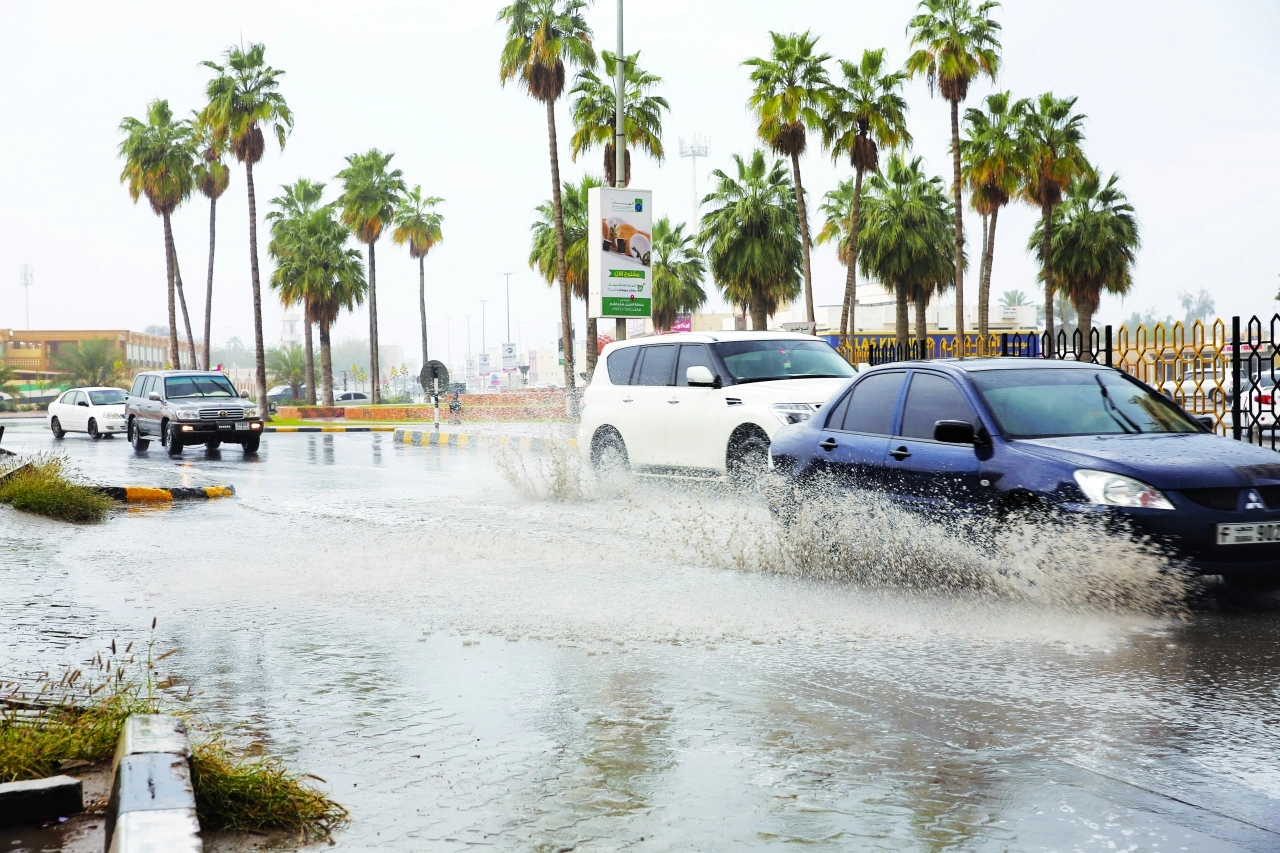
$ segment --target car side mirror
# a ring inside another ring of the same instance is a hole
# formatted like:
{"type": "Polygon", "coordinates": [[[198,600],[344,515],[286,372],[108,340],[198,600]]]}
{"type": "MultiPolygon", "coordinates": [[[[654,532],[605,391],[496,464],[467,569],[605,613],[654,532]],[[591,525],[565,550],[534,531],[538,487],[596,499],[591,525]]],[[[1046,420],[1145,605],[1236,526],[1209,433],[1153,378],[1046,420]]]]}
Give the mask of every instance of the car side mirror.
{"type": "Polygon", "coordinates": [[[89,405],[88,401],[79,401],[77,404],[78,406],[89,407],[89,405]]]}
{"type": "Polygon", "coordinates": [[[1192,417],[1206,432],[1214,432],[1216,425],[1214,416],[1210,415],[1200,415],[1192,417]]]}
{"type": "Polygon", "coordinates": [[[938,442],[960,444],[976,444],[976,431],[972,423],[959,420],[940,420],[935,423],[934,432],[934,440],[938,442]]]}
{"type": "Polygon", "coordinates": [[[694,365],[686,369],[686,380],[688,385],[694,387],[715,387],[717,383],[717,378],[708,367],[701,365],[694,365]]]}
{"type": "Polygon", "coordinates": [[[153,391],[148,394],[148,400],[154,402],[161,402],[162,399],[158,392],[153,391]]]}
{"type": "Polygon", "coordinates": [[[242,389],[239,394],[240,398],[245,399],[249,399],[249,391],[246,389],[242,389]]]}

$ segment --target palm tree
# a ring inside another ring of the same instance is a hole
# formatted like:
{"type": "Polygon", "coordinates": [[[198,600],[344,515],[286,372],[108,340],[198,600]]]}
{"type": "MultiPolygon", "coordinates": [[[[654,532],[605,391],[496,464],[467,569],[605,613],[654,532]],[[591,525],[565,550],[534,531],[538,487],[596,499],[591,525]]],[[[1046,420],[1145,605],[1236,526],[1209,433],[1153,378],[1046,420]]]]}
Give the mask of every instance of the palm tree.
{"type": "Polygon", "coordinates": [[[425,293],[425,257],[432,248],[442,241],[442,215],[431,209],[444,202],[440,197],[423,197],[421,186],[415,186],[401,201],[394,218],[395,227],[391,238],[398,245],[408,244],[411,258],[417,259],[419,263],[420,293],[420,315],[422,335],[422,364],[424,369],[429,361],[425,293]]]}
{"type": "Polygon", "coordinates": [[[120,346],[114,339],[97,339],[83,340],[72,346],[61,347],[52,357],[53,367],[64,375],[60,378],[74,385],[87,386],[111,386],[123,383],[127,376],[120,346]]]}
{"type": "Polygon", "coordinates": [[[170,215],[192,192],[194,151],[189,121],[175,120],[167,100],[158,99],[148,103],[146,123],[133,117],[123,119],[118,129],[126,135],[119,147],[119,154],[126,161],[119,180],[126,185],[134,204],[145,195],[154,213],[162,218],[167,280],[170,349],[170,362],[175,366],[180,366],[175,297],[175,253],[170,215]]]}
{"type": "Polygon", "coordinates": [[[1028,165],[1022,192],[1026,201],[1039,207],[1041,214],[1040,232],[1043,242],[1039,254],[1043,264],[1040,277],[1045,286],[1045,333],[1052,336],[1054,331],[1053,294],[1055,290],[1052,263],[1054,255],[1048,248],[1052,238],[1053,211],[1061,203],[1063,194],[1072,179],[1087,166],[1082,152],[1084,115],[1073,113],[1076,98],[1059,99],[1047,91],[1035,101],[1026,116],[1028,165]]]}
{"type": "Polygon", "coordinates": [[[391,223],[396,207],[407,188],[400,169],[387,170],[394,153],[384,154],[377,149],[371,149],[363,154],[352,154],[345,158],[349,166],[335,176],[343,182],[343,192],[339,203],[342,208],[341,220],[368,249],[368,294],[370,325],[370,352],[371,402],[376,405],[380,402],[381,377],[379,359],[379,343],[377,319],[375,245],[385,226],[391,223]]]}
{"type": "Polygon", "coordinates": [[[989,331],[990,277],[999,212],[1022,187],[1028,163],[1026,136],[1023,126],[1024,117],[1031,107],[1027,99],[1013,100],[1010,92],[990,94],[985,100],[986,111],[971,108],[965,113],[966,136],[960,141],[964,172],[973,205],[983,219],[984,231],[979,272],[979,338],[981,351],[985,352],[989,331]]]}
{"type": "Polygon", "coordinates": [[[299,265],[298,259],[307,257],[304,239],[308,217],[319,208],[325,184],[301,178],[293,184],[282,186],[283,194],[270,201],[276,209],[268,213],[271,235],[268,250],[276,265],[269,285],[278,291],[282,304],[287,307],[301,303],[304,311],[304,341],[306,381],[306,401],[313,406],[317,401],[312,328],[314,321],[308,287],[312,282],[305,264],[299,265]]]}
{"type": "Polygon", "coordinates": [[[663,217],[654,223],[652,254],[653,288],[653,308],[652,317],[655,328],[661,331],[669,330],[674,324],[678,314],[696,311],[705,305],[707,297],[701,285],[706,273],[706,262],[697,248],[695,235],[685,233],[685,223],[680,223],[673,226],[668,217],[663,217]]]}
{"type": "MultiPolygon", "coordinates": [[[[615,185],[616,161],[614,146],[616,115],[616,100],[613,81],[616,73],[616,57],[611,51],[601,51],[605,74],[603,78],[592,68],[586,68],[579,72],[569,95],[577,96],[573,104],[574,133],[571,139],[571,156],[575,162],[579,154],[598,146],[603,146],[605,183],[610,186],[615,185]]],[[[631,183],[630,152],[632,148],[644,151],[660,164],[664,159],[665,153],[661,140],[663,112],[671,109],[666,99],[649,92],[663,81],[661,77],[642,70],[639,66],[640,52],[635,52],[624,59],[624,130],[627,142],[625,179],[622,185],[631,183]]]]}
{"type": "Polygon", "coordinates": [[[1088,348],[1092,327],[1092,318],[1098,307],[1102,292],[1124,296],[1132,286],[1132,270],[1141,241],[1134,210],[1118,186],[1119,176],[1113,173],[1104,184],[1099,172],[1093,167],[1088,167],[1070,182],[1064,201],[1054,209],[1050,239],[1046,241],[1043,219],[1032,232],[1028,247],[1042,263],[1042,268],[1053,270],[1057,291],[1070,300],[1076,311],[1084,345],[1088,348]],[[1043,250],[1047,242],[1050,247],[1052,263],[1044,264],[1043,250]]]}
{"type": "Polygon", "coordinates": [[[230,170],[222,160],[228,143],[226,139],[214,137],[210,126],[204,121],[201,113],[197,113],[193,122],[197,135],[196,146],[200,156],[195,165],[194,180],[200,191],[210,202],[209,247],[202,360],[200,365],[209,370],[211,346],[211,308],[213,289],[216,236],[216,209],[217,201],[229,186],[230,170]]]}
{"type": "Polygon", "coordinates": [[[539,273],[550,287],[557,281],[559,234],[563,234],[565,279],[574,297],[587,301],[589,288],[588,270],[590,246],[588,219],[588,196],[591,189],[602,185],[599,178],[587,174],[578,185],[566,184],[561,195],[562,230],[557,232],[554,201],[545,201],[536,208],[537,217],[531,227],[532,238],[529,259],[530,267],[539,273]]]}
{"type": "Polygon", "coordinates": [[[534,99],[545,104],[550,155],[553,217],[556,237],[556,276],[560,284],[562,339],[567,397],[571,417],[577,414],[576,381],[573,355],[571,294],[567,276],[565,238],[554,105],[564,91],[567,63],[582,68],[594,67],[596,58],[584,12],[587,6],[586,0],[515,0],[499,12],[497,20],[507,26],[506,39],[500,59],[500,79],[503,84],[516,79],[534,99]]]}
{"type": "Polygon", "coordinates": [[[1003,293],[1000,300],[1000,305],[1011,307],[1019,307],[1031,305],[1032,301],[1028,294],[1020,290],[1011,290],[1003,293]]]}
{"type": "Polygon", "coordinates": [[[872,175],[868,181],[864,206],[865,215],[860,236],[859,260],[865,270],[895,294],[896,303],[896,340],[901,352],[906,352],[909,340],[909,308],[914,301],[917,311],[917,334],[923,339],[924,308],[930,295],[950,278],[955,268],[951,202],[941,178],[925,176],[919,156],[907,163],[898,153],[890,156],[884,171],[872,175]]]}
{"type": "Polygon", "coordinates": [[[225,64],[205,60],[203,64],[217,73],[206,86],[207,104],[202,115],[214,138],[228,140],[235,158],[245,166],[248,198],[250,266],[255,328],[255,362],[260,406],[265,413],[267,384],[261,303],[261,290],[257,243],[257,216],[253,169],[265,153],[264,126],[270,126],[282,151],[295,117],[278,90],[283,71],[265,65],[265,45],[259,43],[250,45],[247,51],[234,45],[224,52],[225,64]]]}
{"type": "Polygon", "coordinates": [[[267,365],[270,382],[274,385],[289,385],[293,400],[300,399],[302,387],[309,381],[314,381],[314,367],[308,364],[310,360],[298,344],[290,344],[273,348],[267,351],[267,365]]]}
{"type": "Polygon", "coordinates": [[[712,207],[703,218],[698,241],[706,253],[713,276],[728,302],[750,312],[754,330],[765,330],[768,317],[777,311],[779,304],[797,298],[802,290],[801,266],[803,255],[792,183],[782,159],[769,164],[763,151],[756,149],[748,161],[735,154],[736,177],[717,169],[710,176],[718,182],[715,189],[701,202],[712,207]]]}
{"type": "MultiPolygon", "coordinates": [[[[831,88],[832,104],[823,127],[824,144],[829,147],[836,162],[846,154],[855,170],[855,179],[847,194],[847,218],[832,234],[824,227],[825,241],[835,239],[835,234],[844,233],[843,242],[851,242],[851,246],[844,246],[841,260],[848,267],[840,327],[840,334],[854,335],[856,324],[856,279],[862,188],[865,173],[878,171],[879,146],[908,147],[913,140],[906,126],[907,103],[900,93],[906,74],[900,71],[884,72],[884,50],[865,50],[859,63],[841,61],[843,84],[831,88]]],[[[825,204],[823,210],[830,214],[830,208],[825,204]]],[[[819,235],[819,242],[824,242],[824,235],[819,235]]]]}
{"type": "Polygon", "coordinates": [[[998,71],[1000,43],[997,36],[1002,27],[988,16],[1000,4],[992,0],[982,0],[975,10],[970,0],[922,0],[908,26],[912,46],[918,48],[907,58],[906,69],[910,75],[926,74],[931,94],[936,90],[951,104],[951,149],[953,157],[953,206],[954,210],[956,326],[957,353],[962,357],[964,328],[962,174],[959,123],[959,103],[967,97],[969,84],[976,76],[983,75],[994,81],[998,71]]]}
{"type": "Polygon", "coordinates": [[[742,64],[754,68],[749,77],[756,87],[748,103],[758,122],[757,134],[774,152],[790,158],[803,261],[803,277],[807,321],[815,322],[812,282],[809,227],[799,160],[807,145],[807,129],[822,129],[824,116],[830,107],[829,80],[824,64],[831,58],[829,54],[815,54],[818,38],[807,31],[802,34],[783,34],[771,32],[772,48],[769,58],[751,58],[742,64]]]}

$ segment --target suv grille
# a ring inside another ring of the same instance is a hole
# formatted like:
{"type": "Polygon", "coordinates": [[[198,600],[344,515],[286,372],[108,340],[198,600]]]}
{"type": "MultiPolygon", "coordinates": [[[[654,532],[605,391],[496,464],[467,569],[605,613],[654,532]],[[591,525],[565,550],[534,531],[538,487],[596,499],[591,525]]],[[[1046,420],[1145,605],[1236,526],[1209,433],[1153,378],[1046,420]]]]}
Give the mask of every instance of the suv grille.
{"type": "Polygon", "coordinates": [[[199,410],[200,420],[210,420],[231,419],[238,420],[244,418],[244,409],[241,407],[228,407],[224,408],[205,408],[199,410]]]}
{"type": "MultiPolygon", "coordinates": [[[[1239,509],[1241,488],[1204,488],[1179,490],[1183,495],[1192,501],[1207,508],[1225,511],[1235,511],[1239,509]]],[[[1280,486],[1260,486],[1254,488],[1270,510],[1280,508],[1280,486]]]]}

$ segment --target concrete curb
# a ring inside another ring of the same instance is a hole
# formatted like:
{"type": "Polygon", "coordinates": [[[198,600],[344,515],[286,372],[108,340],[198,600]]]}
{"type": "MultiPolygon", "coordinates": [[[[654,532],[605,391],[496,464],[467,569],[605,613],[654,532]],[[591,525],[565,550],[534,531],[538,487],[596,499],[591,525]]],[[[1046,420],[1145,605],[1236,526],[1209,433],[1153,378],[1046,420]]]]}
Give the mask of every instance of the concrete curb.
{"type": "Polygon", "coordinates": [[[48,822],[83,811],[83,792],[81,779],[61,775],[49,778],[0,784],[0,827],[48,822]]]}
{"type": "MultiPolygon", "coordinates": [[[[552,442],[541,437],[475,434],[437,432],[433,430],[410,430],[397,428],[394,434],[394,440],[398,443],[426,446],[455,447],[461,449],[501,448],[512,447],[526,452],[541,453],[549,452],[552,442]]],[[[578,444],[577,438],[569,438],[566,443],[570,449],[576,451],[578,444]]]]}
{"type": "Polygon", "coordinates": [[[165,715],[134,715],[127,718],[113,760],[113,782],[106,820],[106,853],[196,853],[203,850],[190,771],[190,746],[185,726],[178,718],[165,715]]]}
{"type": "Polygon", "coordinates": [[[395,427],[388,426],[364,426],[358,427],[336,426],[266,426],[263,431],[271,433],[357,433],[380,432],[393,432],[395,427]]]}
{"type": "Polygon", "coordinates": [[[204,487],[176,487],[170,488],[129,486],[119,487],[103,486],[94,488],[100,493],[120,502],[131,503],[164,503],[187,500],[206,500],[235,496],[235,489],[230,484],[204,487]]]}

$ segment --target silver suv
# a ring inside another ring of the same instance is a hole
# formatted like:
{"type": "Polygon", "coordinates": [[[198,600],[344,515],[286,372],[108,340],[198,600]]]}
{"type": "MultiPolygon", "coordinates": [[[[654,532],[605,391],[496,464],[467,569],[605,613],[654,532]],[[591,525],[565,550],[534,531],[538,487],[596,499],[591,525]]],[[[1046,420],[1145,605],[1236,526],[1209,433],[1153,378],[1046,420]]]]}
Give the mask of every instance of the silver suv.
{"type": "Polygon", "coordinates": [[[213,451],[223,443],[240,444],[246,454],[257,453],[264,424],[256,405],[247,401],[248,391],[238,393],[226,375],[210,371],[169,371],[142,372],[136,377],[124,407],[128,436],[136,452],[146,451],[152,439],[157,437],[172,457],[180,455],[184,446],[202,444],[213,451]]]}

